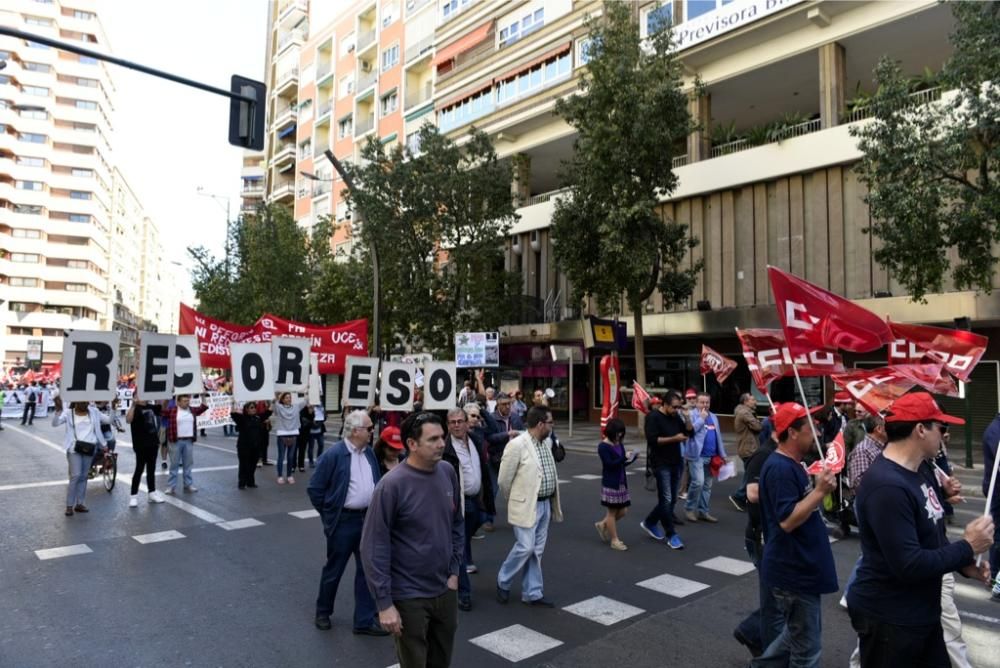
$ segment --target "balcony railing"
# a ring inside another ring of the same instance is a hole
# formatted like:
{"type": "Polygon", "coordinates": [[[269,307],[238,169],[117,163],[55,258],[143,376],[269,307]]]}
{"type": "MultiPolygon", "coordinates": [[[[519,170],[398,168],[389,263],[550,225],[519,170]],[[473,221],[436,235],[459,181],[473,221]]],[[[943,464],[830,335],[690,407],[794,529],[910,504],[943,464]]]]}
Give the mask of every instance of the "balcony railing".
{"type": "Polygon", "coordinates": [[[404,58],[404,63],[408,63],[420,56],[431,51],[433,47],[434,37],[435,36],[431,35],[407,47],[404,58]]]}
{"type": "MultiPolygon", "coordinates": [[[[908,97],[908,101],[904,104],[904,108],[910,108],[936,101],[940,99],[943,91],[942,87],[936,87],[912,93],[908,97]]],[[[847,123],[859,121],[874,116],[876,112],[876,105],[872,104],[866,104],[866,105],[858,107],[849,112],[844,119],[843,122],[847,123]]]]}
{"type": "Polygon", "coordinates": [[[374,129],[375,121],[375,117],[373,113],[369,118],[359,120],[355,125],[355,130],[354,134],[356,138],[374,129]]]}
{"type": "Polygon", "coordinates": [[[688,164],[688,155],[684,154],[672,158],[672,168],[676,168],[684,166],[688,164]]]}
{"type": "Polygon", "coordinates": [[[319,105],[316,118],[318,119],[323,117],[330,113],[332,109],[333,103],[332,99],[319,105]]]}
{"type": "Polygon", "coordinates": [[[359,53],[375,42],[376,33],[374,29],[359,33],[356,43],[356,51],[359,53]]]}
{"type": "Polygon", "coordinates": [[[313,181],[312,194],[313,197],[317,197],[325,194],[331,191],[332,182],[328,181],[318,181],[314,182],[313,181]]]}
{"type": "Polygon", "coordinates": [[[271,197],[272,200],[276,200],[294,194],[294,183],[290,181],[282,183],[276,184],[272,190],[271,197]]]}
{"type": "Polygon", "coordinates": [[[332,62],[322,62],[317,65],[316,72],[316,80],[320,81],[332,72],[333,69],[332,62]]]}
{"type": "Polygon", "coordinates": [[[297,82],[298,78],[298,68],[293,68],[281,74],[277,78],[277,82],[274,87],[278,91],[288,84],[294,81],[297,82]]]}
{"type": "Polygon", "coordinates": [[[418,87],[414,90],[408,88],[405,100],[405,108],[409,109],[416,106],[424,103],[428,101],[432,98],[433,88],[432,82],[428,81],[422,86],[418,87]]]}
{"type": "Polygon", "coordinates": [[[308,0],[289,0],[281,5],[278,12],[279,20],[283,20],[291,11],[296,9],[301,12],[308,12],[308,0]]]}
{"type": "Polygon", "coordinates": [[[531,196],[522,203],[517,206],[521,207],[525,207],[547,202],[556,197],[570,192],[571,188],[561,188],[555,190],[542,193],[531,196]]]}
{"type": "Polygon", "coordinates": [[[294,43],[298,43],[301,44],[305,39],[304,33],[301,30],[293,29],[286,34],[279,40],[277,52],[280,53],[287,47],[294,43]]]}
{"type": "Polygon", "coordinates": [[[368,72],[361,71],[358,78],[358,85],[356,90],[359,94],[364,91],[375,83],[379,74],[373,66],[372,70],[368,72]]]}
{"type": "Polygon", "coordinates": [[[739,152],[766,144],[779,142],[783,140],[816,132],[822,129],[821,119],[817,118],[805,122],[774,128],[765,141],[753,141],[743,138],[713,146],[709,157],[714,158],[739,152]]]}
{"type": "Polygon", "coordinates": [[[452,68],[446,72],[438,74],[439,80],[444,80],[484,60],[494,54],[496,50],[494,43],[494,33],[491,32],[481,45],[463,53],[457,55],[452,68]]]}

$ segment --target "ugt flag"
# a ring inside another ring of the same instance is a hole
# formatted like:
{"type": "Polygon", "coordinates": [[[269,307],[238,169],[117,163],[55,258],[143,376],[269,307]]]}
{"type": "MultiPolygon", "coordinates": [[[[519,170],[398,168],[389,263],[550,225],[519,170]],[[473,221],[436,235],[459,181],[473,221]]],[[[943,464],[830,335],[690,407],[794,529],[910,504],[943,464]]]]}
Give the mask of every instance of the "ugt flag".
{"type": "Polygon", "coordinates": [[[635,380],[633,384],[632,407],[644,414],[648,414],[649,410],[648,403],[651,397],[647,391],[635,380]]]}
{"type": "Polygon", "coordinates": [[[889,346],[888,365],[930,363],[942,363],[947,373],[964,382],[968,382],[972,372],[985,352],[988,342],[988,338],[969,331],[943,328],[931,326],[887,322],[894,339],[889,346]]]}
{"type": "Polygon", "coordinates": [[[714,373],[717,380],[720,385],[726,380],[737,367],[737,363],[703,344],[702,349],[700,365],[700,373],[704,375],[710,372],[714,373]]]}
{"type": "Polygon", "coordinates": [[[792,355],[818,349],[834,350],[842,349],[854,352],[870,352],[894,340],[886,322],[874,314],[850,301],[773,266],[768,266],[768,274],[778,313],[792,355]]]}

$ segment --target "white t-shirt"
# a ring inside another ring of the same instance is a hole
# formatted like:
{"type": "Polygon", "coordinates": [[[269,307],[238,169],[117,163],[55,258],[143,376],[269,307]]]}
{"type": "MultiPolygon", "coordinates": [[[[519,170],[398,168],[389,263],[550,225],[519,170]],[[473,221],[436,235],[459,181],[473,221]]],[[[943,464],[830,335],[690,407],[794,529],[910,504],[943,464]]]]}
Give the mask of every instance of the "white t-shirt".
{"type": "Polygon", "coordinates": [[[186,438],[190,439],[194,437],[194,426],[195,420],[194,416],[189,409],[178,408],[176,417],[177,431],[177,438],[186,438]]]}
{"type": "Polygon", "coordinates": [[[90,415],[81,416],[73,414],[73,423],[76,440],[88,442],[94,442],[94,435],[90,415]]]}

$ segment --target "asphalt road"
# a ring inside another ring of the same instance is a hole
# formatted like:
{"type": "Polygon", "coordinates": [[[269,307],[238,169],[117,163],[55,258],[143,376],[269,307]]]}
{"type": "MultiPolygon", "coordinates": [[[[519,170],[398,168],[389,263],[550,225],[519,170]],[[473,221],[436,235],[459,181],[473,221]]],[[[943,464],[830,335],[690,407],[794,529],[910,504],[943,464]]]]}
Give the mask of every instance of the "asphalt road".
{"type": "MultiPolygon", "coordinates": [[[[276,486],[273,468],[258,469],[258,490],[237,490],[235,441],[212,429],[195,449],[195,494],[180,494],[173,503],[147,505],[144,493],[138,509],[126,507],[134,458],[125,438],[119,442],[121,477],[111,495],[95,480],[88,489],[89,514],[63,517],[67,469],[59,430],[40,420],[28,430],[8,421],[0,437],[0,593],[0,667],[54,666],[348,666],[382,668],[396,664],[390,640],[352,635],[350,586],[342,585],[330,633],[318,631],[312,624],[315,596],[326,547],[318,518],[291,515],[311,509],[305,490],[308,472],[293,486],[276,486]],[[79,545],[81,554],[44,559],[46,550],[79,545]],[[142,543],[135,538],[152,535],[159,541],[142,543]]],[[[517,665],[583,668],[686,666],[732,668],[745,665],[749,655],[732,639],[731,630],[757,602],[756,578],[742,550],[743,516],[725,498],[736,486],[731,480],[717,486],[711,506],[719,525],[689,524],[680,529],[688,548],[674,552],[642,535],[637,523],[653,503],[653,494],[642,490],[641,470],[631,477],[635,507],[620,531],[630,550],[616,553],[600,542],[592,523],[601,517],[597,455],[572,451],[559,467],[565,522],[552,527],[545,556],[546,595],[558,604],[555,610],[532,610],[517,602],[517,589],[506,607],[494,601],[495,573],[513,541],[506,524],[472,545],[480,573],[473,576],[474,610],[461,614],[453,666],[483,668],[517,665]]],[[[960,582],[957,595],[974,666],[1000,668],[1000,607],[981,589],[960,582]]],[[[824,597],[824,666],[845,666],[856,639],[835,596],[824,597]]],[[[843,584],[858,552],[856,539],[832,544],[843,584]]],[[[960,524],[972,518],[976,501],[958,511],[960,524]]],[[[969,488],[981,474],[959,472],[969,488]]]]}

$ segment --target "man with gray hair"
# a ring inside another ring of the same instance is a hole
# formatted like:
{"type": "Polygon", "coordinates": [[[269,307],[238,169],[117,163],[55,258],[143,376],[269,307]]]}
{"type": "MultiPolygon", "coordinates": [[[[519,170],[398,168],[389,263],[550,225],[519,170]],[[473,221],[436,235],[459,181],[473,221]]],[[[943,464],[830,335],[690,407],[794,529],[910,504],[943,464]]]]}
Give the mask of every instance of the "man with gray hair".
{"type": "Polygon", "coordinates": [[[320,456],[307,489],[310,500],[321,516],[327,543],[327,560],[323,569],[316,606],[315,625],[321,630],[329,630],[332,626],[330,618],[334,610],[334,602],[340,580],[352,555],[355,560],[353,632],[357,634],[384,636],[388,634],[377,621],[378,612],[367,583],[361,561],[360,544],[365,517],[380,475],[379,465],[369,445],[374,424],[365,410],[353,410],[345,417],[343,438],[320,456]]]}

